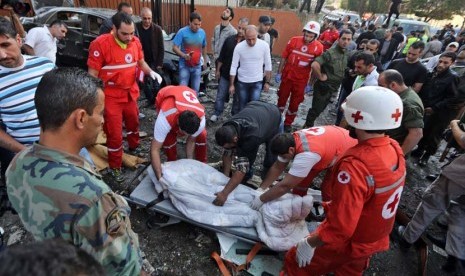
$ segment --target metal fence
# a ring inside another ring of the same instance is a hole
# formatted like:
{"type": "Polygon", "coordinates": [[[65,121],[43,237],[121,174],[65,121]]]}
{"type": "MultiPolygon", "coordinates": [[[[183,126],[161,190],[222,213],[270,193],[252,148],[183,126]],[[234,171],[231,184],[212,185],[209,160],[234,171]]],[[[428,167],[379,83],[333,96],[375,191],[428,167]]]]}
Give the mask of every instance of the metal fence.
{"type": "Polygon", "coordinates": [[[153,21],[161,26],[168,34],[171,33],[176,32],[182,27],[188,24],[189,20],[189,16],[192,11],[194,11],[194,0],[75,0],[75,5],[80,6],[104,8],[117,9],[118,4],[123,1],[131,4],[133,8],[134,14],[140,14],[141,9],[144,7],[148,7],[152,10],[153,16],[153,21]]]}

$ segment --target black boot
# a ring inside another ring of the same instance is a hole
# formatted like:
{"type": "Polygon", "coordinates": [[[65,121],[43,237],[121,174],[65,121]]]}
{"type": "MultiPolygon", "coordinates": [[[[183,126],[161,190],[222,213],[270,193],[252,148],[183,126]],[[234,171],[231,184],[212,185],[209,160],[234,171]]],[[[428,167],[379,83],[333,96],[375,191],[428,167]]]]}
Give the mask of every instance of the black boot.
{"type": "Polygon", "coordinates": [[[411,152],[411,156],[417,158],[421,157],[424,152],[424,150],[418,147],[418,148],[414,150],[411,152]]]}
{"type": "Polygon", "coordinates": [[[456,271],[456,267],[457,267],[458,260],[456,257],[452,256],[449,255],[447,258],[446,263],[442,266],[441,267],[442,270],[448,273],[452,273],[456,271]]]}

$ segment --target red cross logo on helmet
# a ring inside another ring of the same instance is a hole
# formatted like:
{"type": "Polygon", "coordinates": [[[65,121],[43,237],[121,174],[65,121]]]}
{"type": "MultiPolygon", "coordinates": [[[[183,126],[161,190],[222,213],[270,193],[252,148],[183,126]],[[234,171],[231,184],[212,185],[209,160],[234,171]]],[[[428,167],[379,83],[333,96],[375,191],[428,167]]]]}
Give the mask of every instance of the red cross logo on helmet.
{"type": "Polygon", "coordinates": [[[315,24],[310,24],[309,27],[310,29],[314,29],[315,28],[315,24]]]}
{"type": "Polygon", "coordinates": [[[391,113],[391,118],[394,118],[396,123],[397,121],[398,123],[398,121],[402,114],[399,109],[400,108],[396,108],[396,112],[392,114],[391,113]]]}
{"type": "Polygon", "coordinates": [[[364,117],[362,116],[361,115],[361,111],[357,111],[357,112],[352,114],[351,117],[354,119],[354,123],[358,123],[359,120],[362,121],[364,117]]]}

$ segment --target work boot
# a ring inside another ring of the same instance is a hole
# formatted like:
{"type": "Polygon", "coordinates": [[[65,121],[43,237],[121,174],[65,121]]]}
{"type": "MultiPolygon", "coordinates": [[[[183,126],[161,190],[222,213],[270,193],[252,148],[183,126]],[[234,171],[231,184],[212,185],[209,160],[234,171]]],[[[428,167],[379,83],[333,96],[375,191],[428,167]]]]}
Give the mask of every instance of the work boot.
{"type": "Polygon", "coordinates": [[[437,180],[435,179],[439,177],[439,174],[431,174],[427,176],[426,175],[426,179],[427,179],[431,181],[437,180]]]}
{"type": "Polygon", "coordinates": [[[120,183],[124,182],[125,178],[122,172],[121,168],[110,168],[109,170],[109,174],[110,176],[115,182],[120,183]]]}
{"type": "Polygon", "coordinates": [[[448,255],[447,259],[444,265],[441,266],[441,269],[446,272],[448,273],[452,273],[456,271],[457,266],[458,262],[458,260],[456,257],[449,255],[448,255]]]}
{"type": "Polygon", "coordinates": [[[428,161],[431,155],[429,153],[425,152],[421,157],[419,161],[418,160],[418,164],[422,167],[425,167],[428,163],[428,161]]]}
{"type": "Polygon", "coordinates": [[[397,229],[398,240],[399,248],[402,250],[400,251],[406,252],[409,250],[412,245],[411,243],[407,242],[403,236],[403,234],[405,230],[406,227],[404,226],[399,226],[397,229]]]}

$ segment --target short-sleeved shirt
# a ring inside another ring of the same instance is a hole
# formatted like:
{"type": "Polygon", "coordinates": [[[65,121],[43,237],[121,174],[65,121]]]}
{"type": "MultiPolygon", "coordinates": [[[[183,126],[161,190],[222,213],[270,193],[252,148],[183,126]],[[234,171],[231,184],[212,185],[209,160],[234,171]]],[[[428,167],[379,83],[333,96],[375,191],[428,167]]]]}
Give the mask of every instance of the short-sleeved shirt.
{"type": "Polygon", "coordinates": [[[43,240],[59,237],[86,251],[102,264],[108,275],[140,275],[142,261],[137,234],[132,231],[129,219],[130,208],[124,198],[112,192],[110,188],[103,182],[102,178],[85,159],[78,156],[55,150],[35,143],[31,148],[22,151],[15,157],[6,173],[7,177],[7,189],[8,197],[26,229],[33,235],[36,240],[43,240]]]}
{"type": "Polygon", "coordinates": [[[21,144],[31,144],[39,140],[40,128],[34,101],[36,89],[43,75],[55,68],[55,64],[47,58],[41,57],[23,55],[24,63],[18,67],[14,68],[8,68],[0,66],[0,122],[4,123],[6,133],[21,144]]]}
{"type": "Polygon", "coordinates": [[[406,62],[405,58],[401,58],[403,59],[398,59],[391,62],[387,69],[396,69],[403,77],[405,85],[412,87],[416,83],[424,83],[426,80],[428,71],[427,71],[426,67],[422,65],[419,61],[415,63],[410,63],[406,62]]]}
{"type": "Polygon", "coordinates": [[[385,133],[402,145],[406,136],[408,135],[408,129],[415,128],[423,128],[424,126],[423,116],[424,112],[424,108],[421,100],[417,93],[410,88],[409,88],[398,95],[401,97],[403,104],[403,111],[401,125],[400,127],[395,129],[389,130],[385,133]]]}
{"type": "MultiPolygon", "coordinates": [[[[154,139],[158,142],[163,143],[168,135],[172,129],[172,128],[162,110],[161,109],[154,124],[154,139]]],[[[195,137],[199,136],[205,129],[206,123],[205,116],[201,118],[201,121],[198,130],[193,134],[189,136],[195,137]]]]}
{"type": "MultiPolygon", "coordinates": [[[[191,67],[196,66],[200,66],[200,59],[202,55],[202,49],[207,46],[206,37],[205,31],[201,28],[196,32],[192,31],[189,26],[187,26],[180,29],[176,35],[173,40],[173,44],[180,48],[181,52],[188,54],[192,52],[191,57],[192,64],[188,65],[191,67]]],[[[181,57],[179,63],[181,67],[187,66],[185,59],[181,57]]]]}
{"type": "Polygon", "coordinates": [[[34,49],[35,56],[45,57],[49,59],[54,63],[56,62],[57,44],[57,39],[53,37],[49,30],[47,26],[37,27],[31,29],[26,35],[24,43],[34,49]]]}

